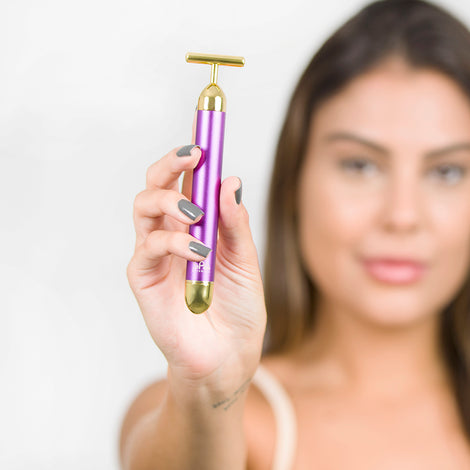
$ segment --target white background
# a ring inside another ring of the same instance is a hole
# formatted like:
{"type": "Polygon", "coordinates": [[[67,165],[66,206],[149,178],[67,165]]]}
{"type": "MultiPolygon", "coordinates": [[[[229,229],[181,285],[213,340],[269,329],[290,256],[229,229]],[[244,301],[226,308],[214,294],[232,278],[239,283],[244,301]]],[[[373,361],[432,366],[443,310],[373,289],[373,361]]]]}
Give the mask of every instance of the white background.
{"type": "MultiPolygon", "coordinates": [[[[209,79],[209,66],[187,64],[184,59],[186,51],[239,55],[246,57],[245,69],[220,67],[218,80],[228,99],[223,176],[236,175],[243,180],[243,196],[261,258],[263,253],[266,190],[281,121],[294,85],[313,53],[327,37],[364,2],[357,0],[259,2],[248,0],[226,2],[202,0],[79,0],[0,0],[0,469],[29,469],[118,469],[118,436],[122,417],[131,400],[146,384],[165,375],[165,360],[149,335],[124,273],[133,250],[132,206],[135,195],[145,187],[146,168],[174,147],[189,143],[195,102],[209,79]]],[[[440,2],[470,25],[470,0],[448,0],[440,2]]]]}

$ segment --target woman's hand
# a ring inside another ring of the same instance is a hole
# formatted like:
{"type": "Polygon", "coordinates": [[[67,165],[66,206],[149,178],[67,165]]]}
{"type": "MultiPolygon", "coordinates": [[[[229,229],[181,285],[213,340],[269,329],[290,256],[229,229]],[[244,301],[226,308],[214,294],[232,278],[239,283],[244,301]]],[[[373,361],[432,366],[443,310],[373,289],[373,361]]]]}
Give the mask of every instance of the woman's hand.
{"type": "Polygon", "coordinates": [[[228,177],[221,183],[219,229],[215,268],[213,303],[206,312],[198,315],[190,312],[185,303],[186,260],[200,261],[205,258],[188,249],[190,242],[199,242],[188,233],[189,225],[201,220],[201,215],[193,220],[179,209],[179,201],[188,206],[192,175],[201,155],[199,147],[193,147],[189,156],[177,156],[180,147],[173,150],[148,168],[146,182],[146,189],[136,196],[134,206],[134,223],[136,231],[135,251],[127,268],[128,279],[152,337],[167,359],[169,367],[169,376],[180,385],[186,383],[219,392],[234,390],[253,375],[259,362],[266,323],[266,315],[263,290],[257,254],[249,226],[249,217],[243,203],[237,204],[235,192],[241,188],[241,181],[236,177],[228,177]],[[185,171],[182,193],[178,192],[178,177],[185,171]]]}

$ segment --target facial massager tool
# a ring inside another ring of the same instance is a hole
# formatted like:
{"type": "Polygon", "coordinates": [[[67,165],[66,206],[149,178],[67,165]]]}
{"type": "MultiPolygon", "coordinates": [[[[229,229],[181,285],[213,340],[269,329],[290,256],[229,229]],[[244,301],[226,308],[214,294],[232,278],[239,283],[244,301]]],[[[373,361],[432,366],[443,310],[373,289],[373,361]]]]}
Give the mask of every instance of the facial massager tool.
{"type": "Polygon", "coordinates": [[[199,96],[197,108],[196,143],[201,149],[202,155],[199,163],[193,173],[191,201],[203,210],[205,214],[199,222],[190,226],[189,233],[212,250],[204,261],[198,262],[188,261],[186,275],[185,298],[189,310],[194,313],[203,313],[209,308],[213,295],[219,209],[219,199],[221,179],[226,102],[225,94],[217,84],[218,66],[222,65],[243,67],[245,62],[243,57],[193,53],[186,53],[186,62],[212,65],[210,83],[199,96]]]}

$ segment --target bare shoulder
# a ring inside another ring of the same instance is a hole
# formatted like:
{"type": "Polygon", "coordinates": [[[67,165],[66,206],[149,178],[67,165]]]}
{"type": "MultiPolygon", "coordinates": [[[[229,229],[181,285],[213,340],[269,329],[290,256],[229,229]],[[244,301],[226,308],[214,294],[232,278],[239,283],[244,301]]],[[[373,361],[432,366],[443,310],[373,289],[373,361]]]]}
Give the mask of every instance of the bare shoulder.
{"type": "Polygon", "coordinates": [[[120,433],[119,446],[120,457],[122,462],[126,442],[132,430],[140,420],[141,418],[157,409],[163,401],[168,389],[167,379],[161,379],[151,383],[143,388],[134,398],[126,412],[122,421],[120,433]]]}

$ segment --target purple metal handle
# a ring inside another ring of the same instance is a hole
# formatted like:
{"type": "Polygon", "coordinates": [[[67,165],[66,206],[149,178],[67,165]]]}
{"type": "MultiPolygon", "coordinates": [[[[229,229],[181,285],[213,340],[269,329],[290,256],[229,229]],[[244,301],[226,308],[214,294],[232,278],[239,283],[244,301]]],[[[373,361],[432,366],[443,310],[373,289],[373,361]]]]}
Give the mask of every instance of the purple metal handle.
{"type": "Polygon", "coordinates": [[[225,117],[225,112],[199,110],[197,115],[196,138],[196,144],[200,146],[202,153],[200,162],[193,173],[192,192],[191,201],[203,210],[205,214],[199,222],[190,226],[189,233],[212,250],[204,261],[198,262],[188,261],[187,265],[186,280],[197,281],[206,281],[213,282],[214,278],[217,238],[219,210],[219,201],[221,178],[225,117]]]}

